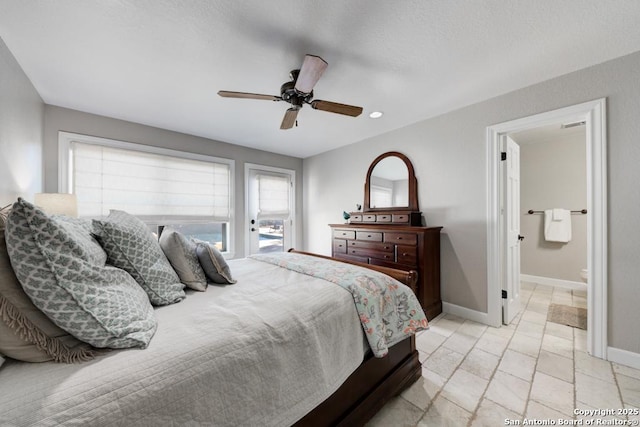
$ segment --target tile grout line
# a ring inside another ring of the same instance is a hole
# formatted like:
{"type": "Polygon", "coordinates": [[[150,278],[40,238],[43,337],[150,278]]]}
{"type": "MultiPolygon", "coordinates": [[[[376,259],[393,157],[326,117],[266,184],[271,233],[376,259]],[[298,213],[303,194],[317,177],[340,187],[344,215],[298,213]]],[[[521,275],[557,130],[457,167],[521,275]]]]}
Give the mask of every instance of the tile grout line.
{"type": "MultiPolygon", "coordinates": [[[[434,401],[438,398],[448,383],[450,379],[464,361],[471,350],[467,352],[451,374],[445,380],[443,384],[430,401],[423,413],[418,422],[422,421],[433,405],[434,401]]],[[[434,353],[440,348],[441,348],[446,341],[461,327],[464,321],[459,324],[457,328],[453,331],[451,335],[447,337],[444,341],[435,348],[425,360],[425,363],[431,356],[434,353]]],[[[444,397],[441,397],[444,399],[463,410],[467,411],[456,403],[449,400],[444,397]]],[[[442,313],[444,314],[440,320],[445,318],[446,314],[442,313]]]]}
{"type": "MultiPolygon", "coordinates": [[[[507,410],[512,412],[511,409],[507,408],[499,403],[485,397],[488,389],[491,384],[508,348],[509,350],[509,345],[513,339],[516,333],[517,328],[522,320],[522,313],[524,312],[524,308],[515,316],[518,317],[516,326],[504,349],[501,353],[500,358],[489,379],[487,385],[484,390],[481,396],[469,422],[467,427],[470,427],[477,418],[477,414],[480,406],[483,400],[486,399],[507,410]]],[[[533,290],[527,300],[527,306],[533,294],[533,290]]],[[[525,412],[528,402],[528,398],[525,407],[525,412]]],[[[487,332],[488,328],[483,334],[483,337],[487,332]]],[[[509,325],[503,325],[506,326],[511,326],[509,325]]],[[[531,389],[531,386],[528,388],[531,389]]],[[[524,416],[524,413],[521,415],[524,416]]],[[[537,364],[537,358],[536,361],[537,364]]]]}
{"type": "MultiPolygon", "coordinates": [[[[540,343],[540,347],[538,351],[537,355],[535,359],[534,367],[527,395],[523,412],[521,415],[521,421],[526,418],[526,414],[531,400],[531,394],[539,360],[542,345],[542,341],[544,338],[544,334],[546,330],[546,320],[543,327],[542,336],[540,343]]],[[[525,307],[522,311],[524,312],[535,292],[535,290],[538,286],[537,283],[532,291],[528,301],[525,307]]]]}

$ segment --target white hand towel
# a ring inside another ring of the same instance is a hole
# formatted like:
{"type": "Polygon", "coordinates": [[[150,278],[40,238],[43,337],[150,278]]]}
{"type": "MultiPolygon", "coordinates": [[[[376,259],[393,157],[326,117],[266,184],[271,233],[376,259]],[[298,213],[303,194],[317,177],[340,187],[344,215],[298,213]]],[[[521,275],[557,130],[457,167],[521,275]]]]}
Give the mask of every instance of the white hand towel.
{"type": "Polygon", "coordinates": [[[557,221],[561,221],[564,219],[565,209],[555,208],[553,209],[552,210],[552,220],[557,221]]]}
{"type": "Polygon", "coordinates": [[[544,228],[545,236],[545,240],[553,242],[561,242],[566,243],[571,240],[571,218],[569,210],[561,209],[544,210],[545,214],[544,228]]]}

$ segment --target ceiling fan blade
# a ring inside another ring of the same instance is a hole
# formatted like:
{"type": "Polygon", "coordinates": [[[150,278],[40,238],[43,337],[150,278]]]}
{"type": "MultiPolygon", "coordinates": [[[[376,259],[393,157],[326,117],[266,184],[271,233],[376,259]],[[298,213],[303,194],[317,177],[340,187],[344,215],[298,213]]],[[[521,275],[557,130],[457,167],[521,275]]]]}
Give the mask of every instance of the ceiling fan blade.
{"type": "Polygon", "coordinates": [[[293,127],[296,121],[299,110],[300,109],[293,108],[289,108],[285,113],[280,129],[285,130],[285,129],[289,129],[293,127]]]}
{"type": "Polygon", "coordinates": [[[310,103],[312,108],[319,110],[356,117],[362,113],[363,109],[362,107],[355,106],[332,102],[320,100],[314,100],[310,103]]]}
{"type": "Polygon", "coordinates": [[[296,81],[295,88],[297,91],[305,94],[310,94],[317,82],[328,65],[328,63],[318,56],[310,55],[306,55],[296,81]]]}
{"type": "Polygon", "coordinates": [[[218,95],[222,97],[236,98],[265,100],[280,101],[283,99],[279,96],[259,94],[239,92],[228,91],[224,91],[220,90],[222,91],[218,91],[218,95]]]}

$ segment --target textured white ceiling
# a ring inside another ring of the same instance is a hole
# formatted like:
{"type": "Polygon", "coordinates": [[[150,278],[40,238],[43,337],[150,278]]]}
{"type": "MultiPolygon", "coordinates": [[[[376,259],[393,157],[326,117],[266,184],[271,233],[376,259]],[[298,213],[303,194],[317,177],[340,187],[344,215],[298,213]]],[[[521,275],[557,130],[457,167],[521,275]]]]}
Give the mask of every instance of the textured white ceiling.
{"type": "Polygon", "coordinates": [[[482,0],[404,0],[400,1],[362,0],[237,0],[57,0],[0,0],[0,34],[46,103],[298,157],[306,157],[367,138],[507,92],[640,50],[640,0],[482,0]],[[284,131],[278,128],[288,104],[268,101],[218,98],[218,89],[279,95],[279,89],[292,69],[299,68],[306,53],[319,55],[330,64],[315,88],[315,98],[361,106],[365,111],[358,119],[304,108],[298,116],[299,127],[284,131]],[[386,112],[383,118],[374,120],[367,117],[374,109],[386,112]]]}

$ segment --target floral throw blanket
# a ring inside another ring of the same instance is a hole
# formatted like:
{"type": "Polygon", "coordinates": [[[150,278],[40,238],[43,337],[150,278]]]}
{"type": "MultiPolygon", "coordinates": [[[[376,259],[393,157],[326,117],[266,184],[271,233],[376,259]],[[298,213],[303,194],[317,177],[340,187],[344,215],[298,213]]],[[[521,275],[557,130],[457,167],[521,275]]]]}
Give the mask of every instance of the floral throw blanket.
{"type": "Polygon", "coordinates": [[[428,322],[418,301],[411,289],[387,275],[361,267],[306,255],[290,253],[252,255],[249,258],[273,264],[304,274],[323,279],[338,285],[347,290],[352,294],[366,337],[375,357],[384,357],[388,352],[388,348],[418,331],[428,329],[428,322]]]}

